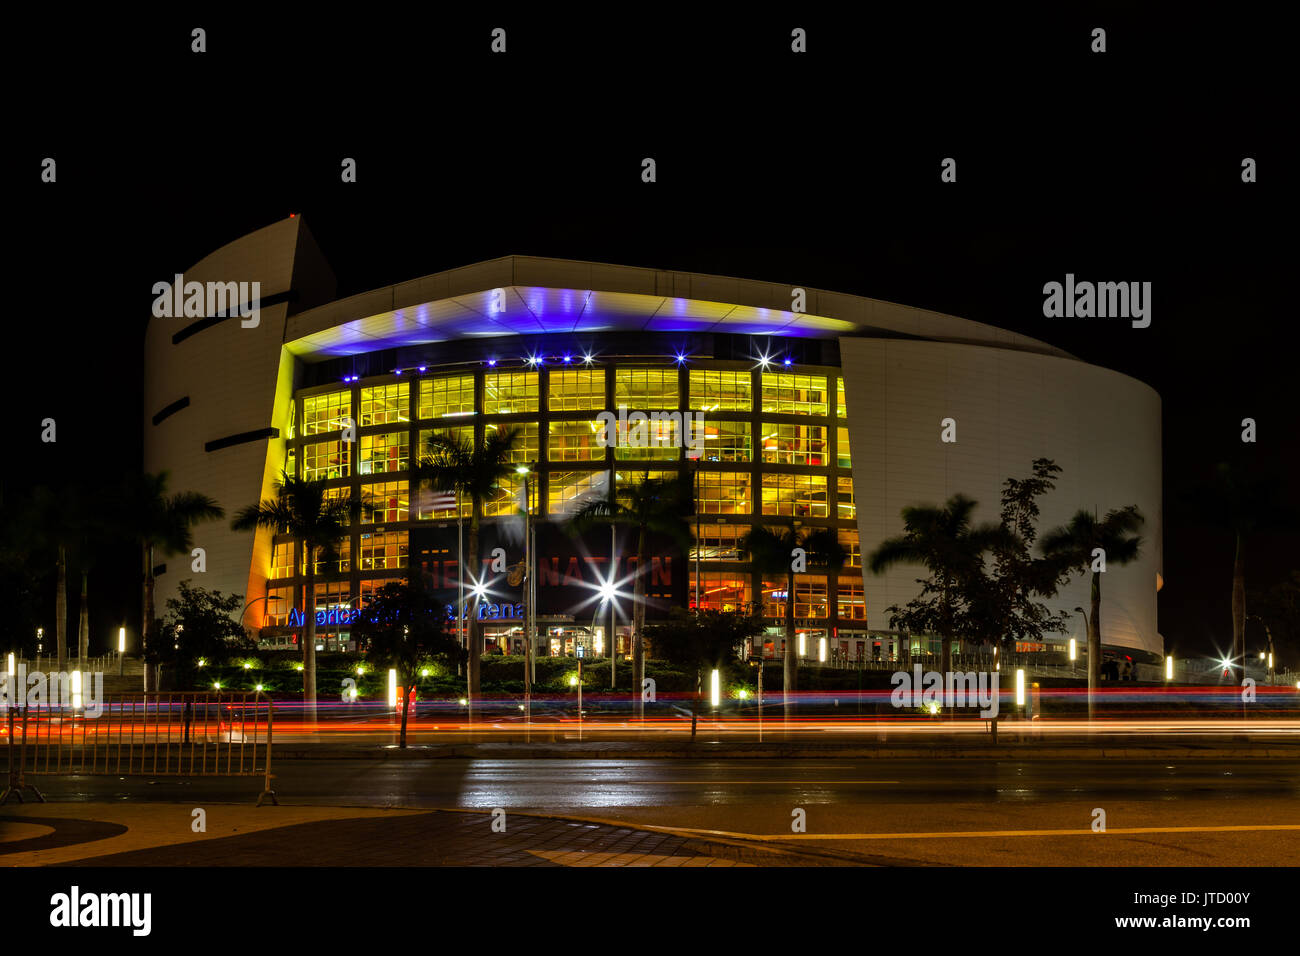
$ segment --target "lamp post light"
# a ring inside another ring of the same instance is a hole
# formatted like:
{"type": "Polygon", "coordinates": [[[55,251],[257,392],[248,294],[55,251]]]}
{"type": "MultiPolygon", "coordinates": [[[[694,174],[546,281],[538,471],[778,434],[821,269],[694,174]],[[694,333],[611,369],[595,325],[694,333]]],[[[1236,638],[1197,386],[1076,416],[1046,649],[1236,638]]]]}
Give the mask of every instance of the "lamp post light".
{"type": "Polygon", "coordinates": [[[1165,661],[1165,681],[1172,681],[1174,674],[1174,659],[1172,655],[1167,655],[1165,661]]]}
{"type": "Polygon", "coordinates": [[[124,626],[119,627],[118,640],[119,676],[122,676],[124,672],[124,655],[126,647],[126,630],[124,626]]]}

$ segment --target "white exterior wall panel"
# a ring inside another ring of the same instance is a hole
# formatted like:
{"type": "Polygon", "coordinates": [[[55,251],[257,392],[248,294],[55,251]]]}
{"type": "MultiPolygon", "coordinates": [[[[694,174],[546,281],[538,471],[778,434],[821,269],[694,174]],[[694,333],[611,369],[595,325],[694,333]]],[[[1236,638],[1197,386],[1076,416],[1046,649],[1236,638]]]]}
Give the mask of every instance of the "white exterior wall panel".
{"type": "MultiPolygon", "coordinates": [[[[902,533],[901,509],[909,505],[940,504],[959,492],[977,500],[976,521],[997,521],[1002,483],[1007,477],[1027,475],[1034,457],[1052,457],[1064,470],[1056,489],[1042,499],[1040,531],[1064,523],[1079,508],[1108,510],[1136,503],[1145,517],[1143,554],[1128,567],[1110,566],[1102,581],[1102,641],[1162,653],[1156,620],[1156,578],[1162,559],[1160,400],[1152,388],[1118,373],[1070,359],[973,345],[889,339],[843,338],[841,344],[859,530],[864,561],[883,539],[902,533]],[[941,442],[942,419],[956,419],[956,443],[941,442]]],[[[864,568],[869,628],[888,629],[887,606],[904,604],[914,596],[921,569],[901,566],[877,578],[864,568]]],[[[1050,604],[1068,611],[1089,604],[1089,577],[1081,574],[1050,604]]],[[[1082,636],[1081,620],[1067,634],[1082,636]]]]}

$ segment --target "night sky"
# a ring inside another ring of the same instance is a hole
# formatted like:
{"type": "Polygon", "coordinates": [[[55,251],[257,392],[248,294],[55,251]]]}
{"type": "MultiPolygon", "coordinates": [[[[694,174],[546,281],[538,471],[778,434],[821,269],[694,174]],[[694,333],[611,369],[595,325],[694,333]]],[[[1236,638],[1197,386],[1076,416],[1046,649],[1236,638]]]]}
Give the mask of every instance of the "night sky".
{"type": "MultiPolygon", "coordinates": [[[[1230,22],[1138,22],[1094,6],[1095,13],[1053,19],[930,16],[915,22],[772,15],[740,25],[636,10],[634,21],[547,22],[510,16],[317,26],[250,21],[155,22],[117,37],[77,26],[50,63],[78,63],[76,85],[44,88],[34,76],[15,115],[6,172],[13,192],[9,372],[20,387],[5,490],[69,467],[111,473],[139,467],[142,335],[156,282],[183,271],[214,248],[293,212],[302,215],[338,274],[340,296],[503,255],[526,254],[711,273],[831,289],[933,309],[1025,333],[1151,384],[1164,405],[1165,560],[1159,629],[1179,654],[1228,648],[1232,541],[1180,503],[1217,461],[1244,455],[1297,490],[1294,273],[1295,151],[1283,141],[1295,109],[1280,96],[1280,51],[1230,22]],[[1143,330],[1120,320],[1046,320],[1041,286],[1070,272],[1082,279],[1153,282],[1153,325],[1143,330]],[[208,54],[189,53],[189,29],[208,24],[208,54]],[[488,34],[498,24],[508,30],[508,54],[490,55],[488,34]],[[791,27],[809,30],[809,54],[789,53],[791,27]],[[1108,26],[1108,53],[1089,53],[1089,31],[1108,26]],[[58,446],[39,442],[40,419],[57,418],[58,446]],[[1242,448],[1240,420],[1256,418],[1260,442],[1242,448]],[[57,158],[58,183],[38,182],[42,157],[57,158]],[[358,183],[338,181],[343,156],[358,160],[358,183]],[[958,182],[940,184],[939,161],[957,159],[958,182]],[[1257,159],[1259,183],[1241,183],[1241,159],[1257,159]],[[640,182],[642,157],[657,159],[658,183],[640,182]]],[[[140,614],[135,553],[108,554],[93,597],[92,642],[140,614]]],[[[1300,566],[1283,535],[1269,528],[1250,543],[1248,586],[1261,588],[1300,566]]]]}

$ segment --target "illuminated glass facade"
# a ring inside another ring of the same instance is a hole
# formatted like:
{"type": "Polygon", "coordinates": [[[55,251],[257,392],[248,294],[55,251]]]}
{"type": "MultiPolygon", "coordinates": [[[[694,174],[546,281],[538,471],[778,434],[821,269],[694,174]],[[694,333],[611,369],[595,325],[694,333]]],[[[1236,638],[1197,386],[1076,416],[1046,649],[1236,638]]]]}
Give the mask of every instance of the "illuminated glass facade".
{"type": "MultiPolygon", "coordinates": [[[[687,514],[699,539],[687,552],[671,557],[685,567],[686,593],[669,587],[666,571],[653,589],[685,605],[723,608],[760,602],[775,629],[785,614],[786,583],[759,581],[744,560],[738,543],[754,525],[783,520],[836,529],[850,557],[840,574],[799,574],[793,597],[797,625],[817,638],[846,627],[862,638],[866,612],[845,419],[843,380],[834,366],[759,367],[754,362],[695,357],[681,363],[668,347],[658,360],[639,355],[625,359],[595,349],[593,361],[572,366],[520,358],[499,362],[424,363],[424,371],[410,369],[303,388],[294,397],[286,463],[304,477],[326,479],[333,495],[355,495],[366,505],[332,563],[318,562],[318,606],[357,606],[385,582],[401,578],[415,562],[412,532],[424,527],[455,527],[456,507],[432,489],[413,486],[412,473],[434,433],[474,442],[499,429],[513,428],[520,436],[510,461],[531,468],[529,509],[543,524],[560,521],[593,495],[625,495],[630,486],[644,479],[683,476],[692,484],[697,514],[687,514]],[[677,413],[678,419],[637,423],[619,419],[620,412],[677,413]],[[355,412],[355,441],[343,441],[343,429],[355,412]],[[614,427],[603,429],[600,414],[613,414],[614,427]],[[640,433],[643,445],[628,441],[640,433]]],[[[295,584],[292,541],[276,535],[269,572],[274,595],[267,603],[266,624],[283,627],[295,584]]],[[[523,480],[510,475],[482,505],[483,526],[517,517],[523,480]]],[[[539,577],[563,579],[565,559],[540,554],[539,577]]],[[[445,553],[440,573],[455,581],[454,554],[445,553]]],[[[461,502],[461,517],[469,517],[470,502],[461,502]]]]}

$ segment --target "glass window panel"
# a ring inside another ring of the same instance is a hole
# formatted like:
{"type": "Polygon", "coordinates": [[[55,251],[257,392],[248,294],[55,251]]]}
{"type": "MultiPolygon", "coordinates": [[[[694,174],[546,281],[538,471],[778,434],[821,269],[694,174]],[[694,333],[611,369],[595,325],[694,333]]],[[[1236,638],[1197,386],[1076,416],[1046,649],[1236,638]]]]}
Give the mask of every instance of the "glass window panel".
{"type": "Polygon", "coordinates": [[[601,461],[606,460],[606,448],[599,444],[601,424],[595,419],[589,420],[550,422],[548,426],[548,460],[554,462],[601,461]]]}
{"type": "Polygon", "coordinates": [[[844,385],[844,379],[838,376],[836,380],[837,384],[837,417],[843,418],[847,418],[847,410],[844,385]]]}
{"type": "Polygon", "coordinates": [[[698,478],[699,497],[697,506],[701,514],[748,514],[751,510],[751,502],[750,475],[746,472],[730,472],[700,471],[698,478]]]}
{"type": "Polygon", "coordinates": [[[828,517],[826,476],[816,475],[786,474],[769,474],[762,475],[762,513],[766,515],[785,515],[797,517],[828,517]]]}
{"type": "Polygon", "coordinates": [[[742,562],[743,557],[740,551],[739,542],[751,529],[746,523],[735,525],[701,525],[695,542],[689,550],[689,557],[693,561],[698,557],[701,562],[742,562]]]}
{"type": "Polygon", "coordinates": [[[275,544],[273,550],[271,569],[271,579],[290,578],[294,577],[293,562],[294,543],[292,541],[275,544]]]}
{"type": "Polygon", "coordinates": [[[475,384],[473,374],[462,374],[423,379],[419,382],[418,397],[418,418],[423,419],[472,415],[475,411],[475,384]]]}
{"type": "Polygon", "coordinates": [[[516,440],[509,453],[508,460],[511,464],[530,463],[539,462],[540,450],[539,427],[538,423],[513,423],[509,425],[500,425],[489,423],[485,425],[485,436],[489,436],[501,428],[513,428],[516,434],[516,440]]]}
{"type": "MultiPolygon", "coordinates": [[[[515,515],[521,513],[520,500],[522,494],[523,476],[510,475],[503,479],[499,484],[483,502],[483,517],[493,517],[515,515]]],[[[537,510],[537,480],[529,482],[529,512],[535,514],[537,510]]]]}
{"type": "Polygon", "coordinates": [[[848,477],[839,477],[837,481],[837,510],[839,519],[855,519],[856,515],[852,479],[848,477]]]}
{"type": "Polygon", "coordinates": [[[363,532],[360,537],[360,570],[365,571],[398,569],[408,567],[409,554],[408,533],[404,531],[388,532],[363,532]]]}
{"type": "Polygon", "coordinates": [[[793,414],[826,415],[828,409],[826,377],[780,372],[763,372],[762,377],[762,411],[793,414]]]}
{"type": "Polygon", "coordinates": [[[486,414],[513,414],[539,411],[539,373],[525,371],[488,373],[484,378],[484,410],[486,414]]]}
{"type": "Polygon", "coordinates": [[[748,462],[752,460],[751,426],[749,422],[739,422],[710,420],[705,422],[701,461],[748,462]]]}
{"type": "Polygon", "coordinates": [[[605,408],[605,369],[580,369],[576,370],[556,370],[549,373],[548,392],[548,408],[552,411],[570,411],[597,410],[605,408]]]}
{"type": "Polygon", "coordinates": [[[407,481],[399,482],[370,483],[361,485],[361,499],[364,504],[373,507],[374,511],[368,513],[364,507],[359,521],[363,524],[371,523],[380,524],[409,521],[410,500],[407,481]]]}
{"type": "MultiPolygon", "coordinates": [[[[750,589],[748,577],[732,572],[702,572],[700,576],[700,595],[699,606],[708,609],[727,611],[742,610],[750,604],[750,589]]],[[[695,592],[692,579],[692,586],[689,593],[690,606],[695,607],[695,592]]]]}
{"type": "Polygon", "coordinates": [[[680,459],[679,436],[680,427],[678,421],[649,419],[643,422],[619,422],[617,426],[617,444],[615,448],[615,458],[619,460],[659,460],[674,461],[680,459]]]}
{"type": "Polygon", "coordinates": [[[409,468],[410,434],[406,431],[399,431],[370,435],[362,435],[360,439],[360,457],[358,473],[364,475],[405,471],[409,468]]]}
{"type": "Polygon", "coordinates": [[[305,444],[302,449],[303,453],[302,470],[304,479],[311,480],[347,478],[350,474],[350,454],[351,444],[337,440],[305,444]]]}
{"type": "Polygon", "coordinates": [[[828,582],[825,576],[796,576],[795,585],[795,603],[794,614],[796,618],[823,619],[829,617],[828,582]]]}
{"type": "Polygon", "coordinates": [[[862,559],[859,532],[855,530],[839,530],[839,541],[846,552],[846,567],[862,567],[862,559]]]}
{"type": "Polygon", "coordinates": [[[841,427],[837,427],[837,450],[836,454],[838,467],[843,468],[851,468],[851,453],[847,428],[841,427]]]}
{"type": "Polygon", "coordinates": [[[656,409],[675,409],[679,407],[678,374],[676,368],[653,369],[617,369],[615,375],[615,406],[626,405],[630,411],[646,411],[656,409]]]}
{"type": "Polygon", "coordinates": [[[762,428],[763,462],[795,465],[820,466],[825,464],[826,427],[818,425],[806,425],[801,423],[779,424],[763,423],[762,428]]]}
{"type": "Polygon", "coordinates": [[[838,617],[842,619],[861,620],[866,621],[866,612],[864,588],[860,578],[840,578],[838,582],[837,599],[838,617]]]}
{"type": "Polygon", "coordinates": [[[344,427],[344,419],[351,416],[351,390],[348,389],[304,397],[303,435],[311,435],[340,430],[344,427]]]}
{"type": "Polygon", "coordinates": [[[748,412],[752,410],[752,380],[750,371],[723,371],[694,369],[689,372],[690,409],[708,412],[715,411],[743,411],[748,412]]]}
{"type": "Polygon", "coordinates": [[[603,496],[607,494],[609,475],[609,471],[565,472],[554,472],[549,473],[548,510],[550,514],[566,514],[574,512],[592,496],[603,496]]]}
{"type": "Polygon", "coordinates": [[[670,480],[678,477],[676,471],[618,471],[616,475],[616,500],[626,505],[630,504],[631,500],[627,493],[628,489],[647,480],[670,480]]]}
{"type": "Polygon", "coordinates": [[[362,426],[390,424],[409,421],[409,382],[360,388],[359,423],[362,426]]]}

